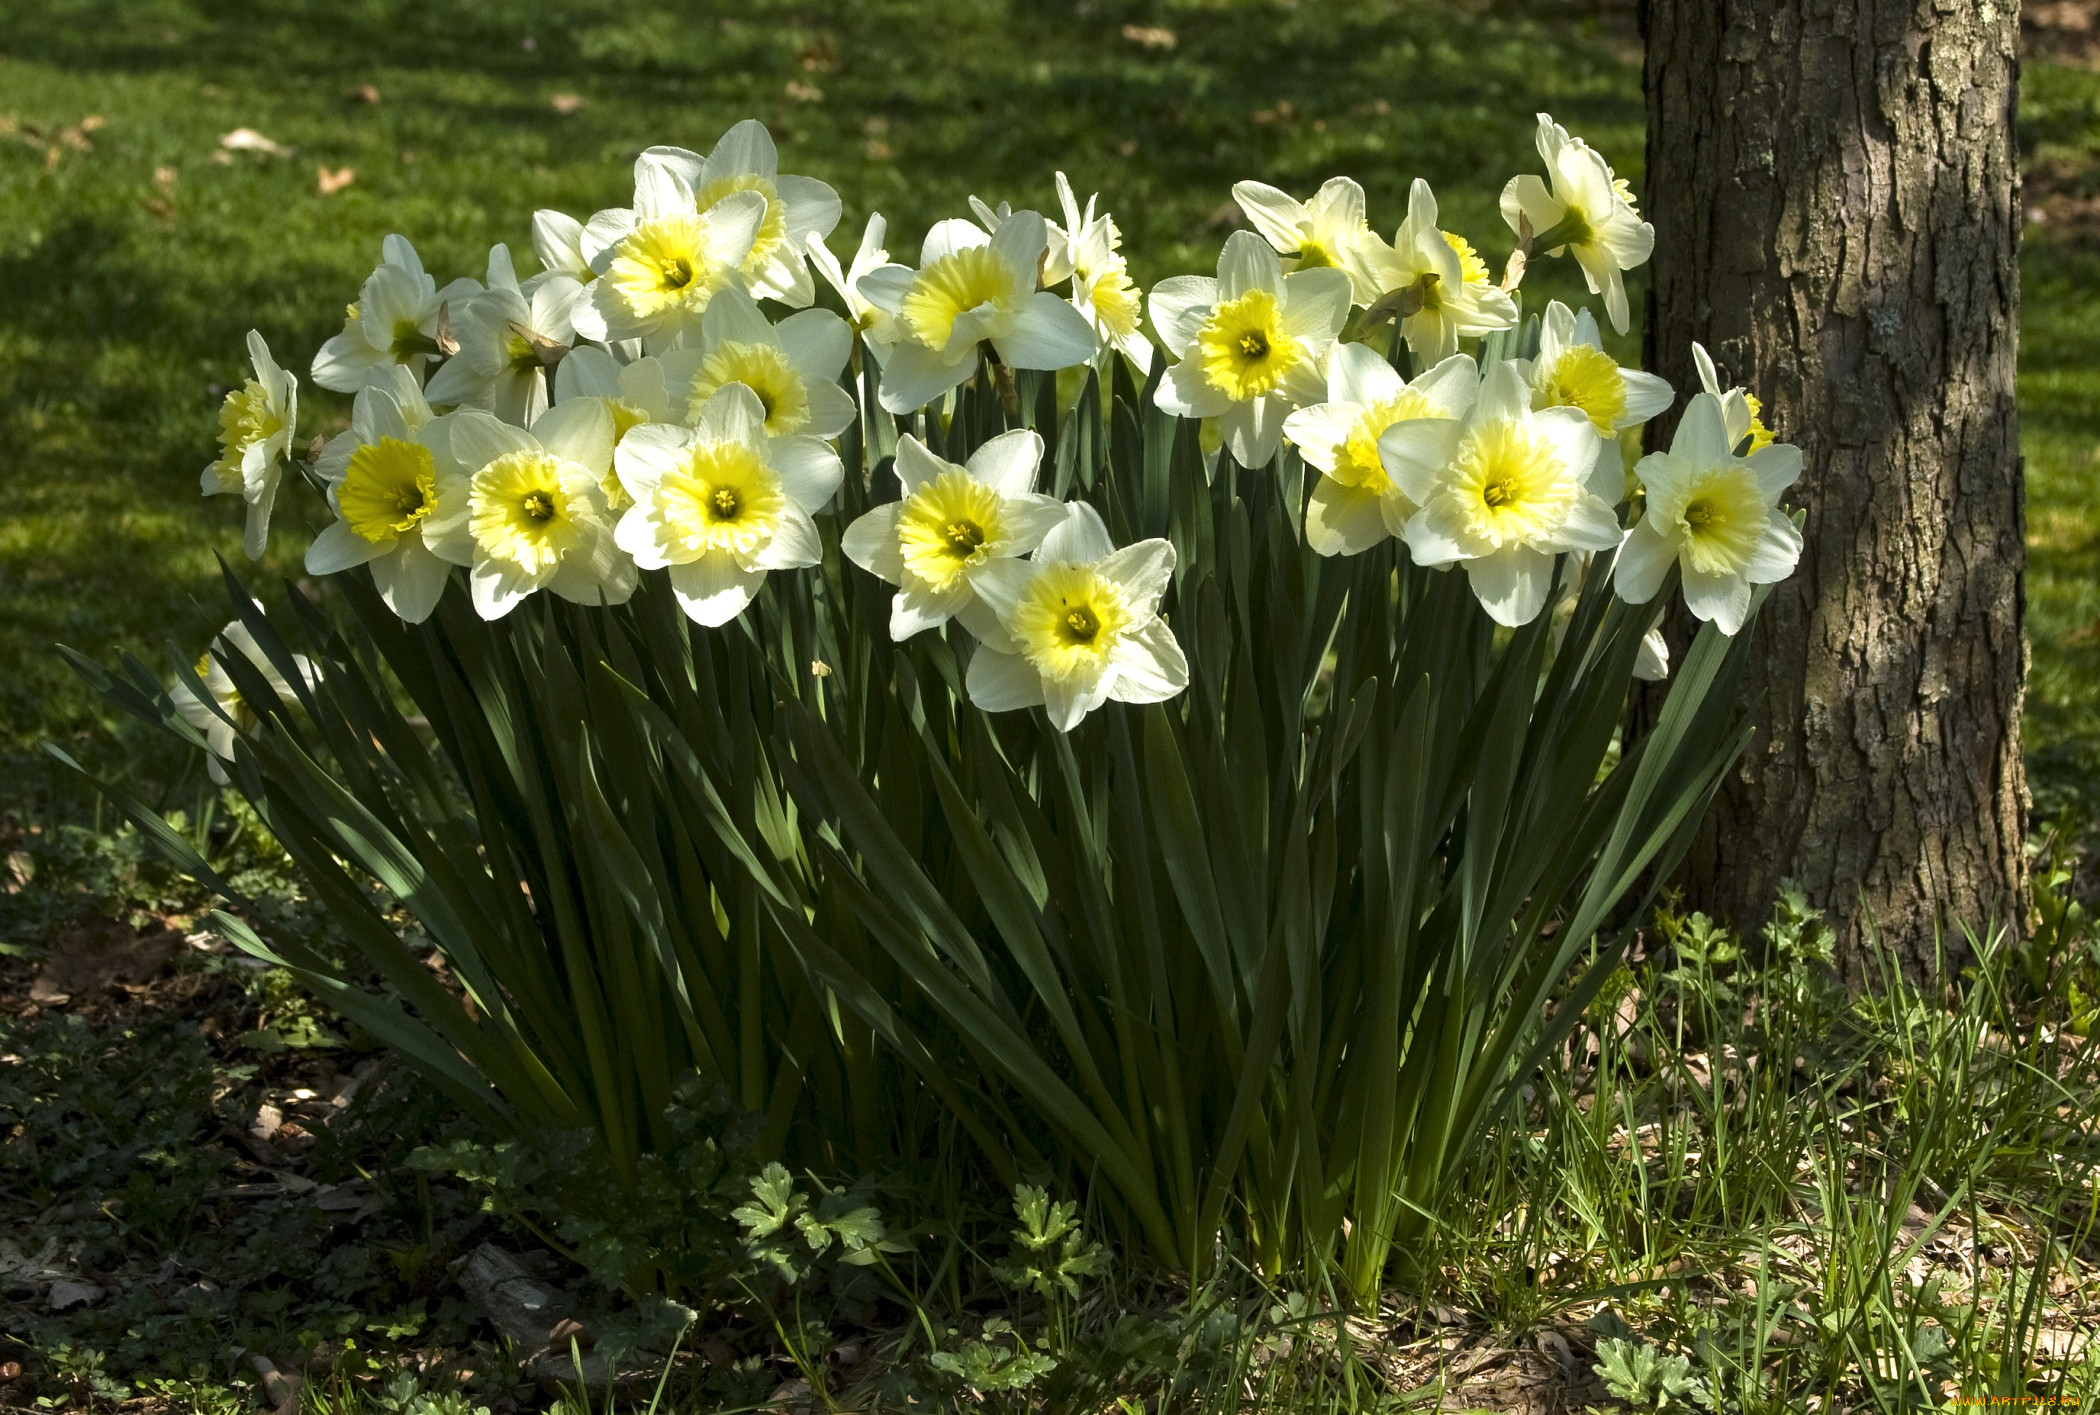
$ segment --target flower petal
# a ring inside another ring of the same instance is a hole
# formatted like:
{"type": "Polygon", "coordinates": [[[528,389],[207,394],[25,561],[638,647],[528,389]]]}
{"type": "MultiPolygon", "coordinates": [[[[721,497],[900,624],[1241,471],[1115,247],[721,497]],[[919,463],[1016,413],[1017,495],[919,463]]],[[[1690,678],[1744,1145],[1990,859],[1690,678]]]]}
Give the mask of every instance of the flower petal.
{"type": "Polygon", "coordinates": [[[1732,636],[1739,632],[1747,616],[1750,599],[1750,582],[1742,575],[1709,575],[1686,566],[1682,581],[1683,593],[1687,606],[1697,618],[1712,622],[1726,634],[1732,636]]]}
{"type": "Polygon", "coordinates": [[[1308,500],[1305,516],[1305,540],[1318,554],[1329,556],[1360,553],[1382,542],[1388,536],[1381,496],[1322,477],[1316,484],[1308,500]]]}
{"type": "Polygon", "coordinates": [[[742,569],[727,553],[715,551],[688,562],[669,567],[669,580],[674,594],[688,617],[705,626],[717,627],[737,617],[749,603],[764,580],[766,571],[742,569]]]}
{"type": "Polygon", "coordinates": [[[1679,548],[1675,540],[1667,537],[1656,528],[1651,517],[1644,517],[1627,536],[1619,551],[1612,570],[1613,586],[1619,597],[1628,603],[1643,604],[1654,598],[1670,568],[1678,560],[1679,548]]]}
{"type": "Polygon", "coordinates": [[[983,711],[1002,712],[1042,705],[1045,701],[1043,679],[1023,655],[999,652],[982,644],[972,656],[966,678],[966,686],[971,702],[983,711]]]}
{"type": "Polygon", "coordinates": [[[1499,624],[1514,628],[1530,622],[1543,608],[1553,579],[1554,557],[1548,552],[1513,543],[1491,554],[1464,562],[1472,588],[1486,612],[1499,624]]]}
{"type": "Polygon", "coordinates": [[[1109,557],[1116,549],[1098,512],[1088,502],[1069,502],[1065,520],[1046,534],[1036,553],[1037,562],[1091,563],[1109,557]]]}
{"type": "Polygon", "coordinates": [[[772,439],[766,446],[766,458],[779,475],[783,491],[804,513],[815,513],[831,500],[843,479],[843,465],[838,455],[820,439],[805,435],[792,435],[772,439]]]}
{"type": "Polygon", "coordinates": [[[1185,654],[1166,622],[1155,617],[1134,633],[1128,634],[1117,644],[1110,658],[1116,674],[1110,694],[1116,700],[1133,703],[1147,703],[1168,700],[1185,690],[1190,680],[1185,654]]]}
{"type": "Polygon", "coordinates": [[[305,570],[310,575],[330,575],[369,561],[386,553],[392,546],[369,542],[354,532],[346,522],[338,520],[326,527],[308,547],[305,556],[305,570]]]}
{"type": "Polygon", "coordinates": [[[1177,358],[1183,357],[1194,342],[1219,301],[1219,286],[1217,280],[1206,276],[1185,275],[1167,278],[1153,286],[1146,300],[1150,317],[1162,343],[1177,358]]]}
{"type": "MultiPolygon", "coordinates": [[[[992,342],[1006,362],[1013,368],[1051,370],[1067,368],[1089,361],[1097,350],[1098,341],[1092,325],[1064,298],[1046,291],[1038,291],[1031,297],[1006,334],[994,336],[992,342]]],[[[1011,220],[1000,228],[1002,235],[1012,224],[1011,220]]]]}
{"type": "Polygon", "coordinates": [[[1032,429],[1018,428],[999,435],[982,444],[968,459],[967,469],[971,476],[1006,497],[1020,496],[1032,490],[1045,448],[1043,438],[1032,429]]]}

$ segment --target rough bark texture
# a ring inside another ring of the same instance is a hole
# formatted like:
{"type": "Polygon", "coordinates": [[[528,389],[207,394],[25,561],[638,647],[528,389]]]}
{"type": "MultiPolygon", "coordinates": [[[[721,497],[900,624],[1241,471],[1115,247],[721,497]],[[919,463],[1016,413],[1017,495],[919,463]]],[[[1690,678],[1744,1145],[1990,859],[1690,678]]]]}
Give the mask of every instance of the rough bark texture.
{"type": "Polygon", "coordinates": [[[1689,892],[1698,906],[1746,924],[1766,917],[1779,880],[1793,876],[1838,924],[1856,977],[1861,921],[1870,921],[1919,970],[1932,966],[1935,927],[2017,920],[2024,896],[2022,844],[2026,798],[2018,719],[2026,672],[2023,620],[2024,515],[2014,395],[2017,319],[2016,0],[1643,0],[1649,128],[1646,192],[1657,237],[1647,319],[1648,365],[1682,389],[1698,389],[1690,342],[1704,342],[1729,379],[1749,384],[1777,435],[1804,447],[1807,470],[1788,503],[1807,508],[1806,548],[1798,573],[1766,603],[1744,699],[1759,728],[1743,766],[1725,786],[1689,864],[1689,892]]]}

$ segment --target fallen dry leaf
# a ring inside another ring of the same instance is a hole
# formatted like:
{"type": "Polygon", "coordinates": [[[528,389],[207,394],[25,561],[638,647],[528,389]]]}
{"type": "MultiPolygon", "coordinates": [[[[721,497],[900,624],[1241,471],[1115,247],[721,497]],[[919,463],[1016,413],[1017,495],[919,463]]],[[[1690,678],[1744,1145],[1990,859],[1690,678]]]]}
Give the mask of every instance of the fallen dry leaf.
{"type": "Polygon", "coordinates": [[[53,942],[47,960],[32,985],[30,999],[44,1005],[60,1005],[74,997],[95,993],[113,986],[146,983],[171,959],[181,939],[173,930],[158,929],[146,935],[116,920],[100,919],[62,932],[53,942]]]}
{"type": "Polygon", "coordinates": [[[352,184],[356,178],[355,170],[346,166],[332,171],[324,165],[317,167],[317,190],[321,196],[331,196],[352,184]]]}
{"type": "Polygon", "coordinates": [[[1161,27],[1141,26],[1133,23],[1123,25],[1121,32],[1125,39],[1144,48],[1164,51],[1173,49],[1177,43],[1177,35],[1172,31],[1161,27]]]}
{"type": "Polygon", "coordinates": [[[380,101],[381,95],[376,86],[370,83],[364,83],[349,90],[345,96],[347,101],[376,106],[380,101]]]}
{"type": "Polygon", "coordinates": [[[585,105],[586,101],[583,96],[572,92],[563,92],[552,95],[549,100],[550,105],[557,114],[567,116],[580,111],[585,105]]]}
{"type": "Polygon", "coordinates": [[[790,80],[785,87],[786,96],[796,102],[814,103],[822,101],[824,95],[820,88],[795,80],[790,80]]]}
{"type": "Polygon", "coordinates": [[[91,1305],[103,1296],[103,1290],[99,1286],[70,1279],[59,1279],[51,1283],[47,1298],[49,1307],[55,1311],[62,1311],[74,1306],[91,1305]]]}
{"type": "Polygon", "coordinates": [[[219,143],[221,150],[255,152],[276,157],[290,157],[297,149],[283,145],[251,128],[241,127],[221,136],[219,143]]]}

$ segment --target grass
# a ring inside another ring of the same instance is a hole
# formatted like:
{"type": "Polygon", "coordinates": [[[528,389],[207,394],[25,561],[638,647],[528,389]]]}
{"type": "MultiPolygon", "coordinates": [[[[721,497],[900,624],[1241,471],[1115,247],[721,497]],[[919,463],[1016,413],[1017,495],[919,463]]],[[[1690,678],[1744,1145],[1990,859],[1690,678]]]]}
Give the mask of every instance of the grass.
{"type": "MultiPolygon", "coordinates": [[[[1116,211],[1140,283],[1211,263],[1230,182],[1254,174],[1301,193],[1338,171],[1365,184],[1379,226],[1394,225],[1416,174],[1493,260],[1507,245],[1493,202],[1503,176],[1530,165],[1530,113],[1546,107],[1637,178],[1643,121],[1629,7],[1608,3],[951,0],[721,6],[382,0],[242,6],[223,0],[41,0],[0,13],[0,697],[0,844],[39,874],[0,895],[0,957],[11,1018],[0,1021],[0,1239],[60,1245],[127,1295],[6,1328],[35,1342],[31,1386],[0,1385],[0,1404],[107,1405],[121,1386],[171,1409],[247,1409],[263,1378],[230,1351],[336,1354],[302,1395],[308,1408],[443,1415],[512,1393],[492,1374],[462,1403],[432,1352],[487,1362],[444,1266],[504,1227],[466,1182],[405,1168],[405,1141],[434,1133],[441,1111],[409,1086],[306,1147],[250,1145],[262,1106],[290,1115],[352,1074],[363,1056],[302,1028],[282,983],[196,948],[134,1005],[25,1015],[35,955],[83,911],[180,922],[197,903],[137,861],[35,749],[55,738],[176,805],[224,852],[255,848],[211,811],[196,763],[155,754],[110,718],[50,650],[193,654],[225,616],[214,556],[239,557],[238,508],[195,491],[249,326],[301,370],[393,230],[410,234],[434,270],[477,274],[492,236],[522,248],[533,208],[587,212],[625,199],[632,155],[652,141],[701,146],[740,116],[766,120],[789,163],[838,187],[850,236],[879,208],[900,252],[968,195],[1045,206],[1057,167],[1116,211]],[[365,1184],[380,1205],[346,1231],[271,1168],[309,1184],[365,1184]],[[296,150],[292,157],[218,153],[220,135],[244,125],[296,150]],[[356,174],[324,197],[315,168],[356,174]]],[[[2091,1135],[2063,1126],[2100,1104],[2090,1045],[2036,1019],[2077,1009],[2079,932],[2036,979],[2002,953],[1951,999],[1887,987],[1849,1004],[1810,984],[1798,911],[1772,944],[1706,936],[1637,972],[1543,1075],[1527,1124],[1507,1126],[1449,1227],[1436,1292],[1367,1324],[1249,1287],[1232,1292],[1230,1339],[1182,1330],[1144,1380],[1195,1379],[1204,1339],[1225,1342],[1206,1391],[1254,1390],[1275,1409],[1372,1408],[1371,1392],[1449,1381],[1455,1399],[1497,1406],[1544,1388],[1602,1402],[1590,1358],[1609,1354],[1656,1403],[1671,1359],[1747,1411],[1821,1394],[1891,1410],[1932,1398],[1942,1380],[2094,1393],[2095,1356],[2060,1339],[2091,1321],[2091,1135]]],[[[2021,401],[2029,496],[2030,756],[2038,810],[2100,820],[2100,333],[2100,74],[2071,57],[2030,63],[2022,80],[2030,180],[2021,401]]],[[[1070,1366],[1109,1362],[1175,1305],[1121,1272],[1090,1282],[1061,1354],[1070,1366]]],[[[923,1304],[962,1322],[951,1349],[994,1346],[981,1317],[1007,1303],[1025,1327],[1043,1314],[958,1257],[923,1304]]],[[[776,1336],[754,1327],[730,1353],[754,1403],[796,1374],[776,1336]]],[[[945,1213],[950,1252],[1004,1253],[1007,1215],[945,1213]]],[[[295,577],[317,509],[289,498],[267,576],[295,577]]],[[[302,436],[334,428],[346,404],[309,388],[302,436]]]]}

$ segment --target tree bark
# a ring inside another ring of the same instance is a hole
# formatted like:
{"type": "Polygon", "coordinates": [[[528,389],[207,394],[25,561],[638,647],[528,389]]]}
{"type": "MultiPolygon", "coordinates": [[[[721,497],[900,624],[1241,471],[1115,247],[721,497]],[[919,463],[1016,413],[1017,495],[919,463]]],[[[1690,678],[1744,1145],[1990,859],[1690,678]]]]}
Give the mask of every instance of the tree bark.
{"type": "Polygon", "coordinates": [[[1767,917],[1780,880],[1795,878],[1838,928],[1845,973],[1857,979],[1868,965],[1861,941],[1878,933],[1920,975],[1934,966],[1936,929],[1958,956],[1961,925],[2019,924],[2025,898],[2023,839],[2026,796],[2018,721],[2025,679],[2023,490],[2014,392],[2018,331],[2017,0],[1644,0],[1648,213],[1657,234],[1646,326],[1648,367],[1694,393],[1693,339],[1762,401],[1764,422],[1806,452],[1806,469],[1789,502],[1807,509],[1806,548],[1795,577],[1776,587],[1759,618],[1744,700],[1758,734],[1719,797],[1687,864],[1693,904],[1749,928],[1767,917]]]}

